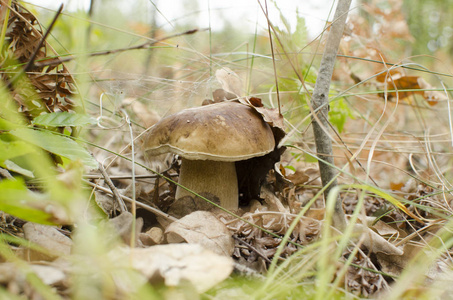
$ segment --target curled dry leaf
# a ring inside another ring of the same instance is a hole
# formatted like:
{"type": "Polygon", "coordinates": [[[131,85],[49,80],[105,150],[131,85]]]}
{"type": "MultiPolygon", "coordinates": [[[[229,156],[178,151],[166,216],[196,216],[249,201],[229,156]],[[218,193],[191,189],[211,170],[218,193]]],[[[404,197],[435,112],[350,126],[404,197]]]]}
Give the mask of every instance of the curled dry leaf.
{"type": "Polygon", "coordinates": [[[151,246],[161,244],[164,240],[164,233],[162,229],[158,227],[153,227],[144,233],[140,233],[139,238],[143,245],[147,246],[151,246]]]}
{"type": "Polygon", "coordinates": [[[386,84],[387,85],[387,89],[392,90],[394,89],[399,90],[404,90],[397,92],[389,92],[388,95],[389,98],[396,98],[398,92],[398,97],[400,100],[405,99],[413,95],[418,94],[425,98],[429,105],[434,105],[443,100],[449,100],[446,94],[439,91],[433,91],[434,88],[423,78],[418,76],[407,76],[402,74],[398,72],[393,72],[393,74],[389,77],[386,72],[377,77],[377,80],[386,84]],[[409,90],[415,90],[413,91],[407,91],[409,90]]]}
{"type": "Polygon", "coordinates": [[[349,291],[357,295],[362,295],[367,297],[383,289],[385,282],[380,274],[370,271],[370,269],[373,269],[373,265],[370,259],[359,252],[353,257],[352,263],[357,266],[361,266],[363,268],[359,268],[354,266],[350,266],[346,272],[344,280],[347,287],[349,291]]]}
{"type": "Polygon", "coordinates": [[[268,206],[270,211],[275,211],[279,212],[288,213],[289,211],[282,203],[278,197],[268,188],[264,186],[263,186],[261,190],[261,196],[264,200],[268,206]]]}
{"type": "Polygon", "coordinates": [[[257,111],[262,117],[265,122],[270,126],[274,134],[275,139],[276,143],[276,148],[278,148],[280,141],[284,138],[286,134],[284,128],[284,120],[283,116],[278,109],[274,108],[267,108],[262,105],[260,98],[254,97],[249,98],[245,97],[238,99],[240,103],[247,105],[251,107],[257,111]]]}
{"type": "Polygon", "coordinates": [[[185,241],[191,244],[198,244],[218,254],[226,256],[231,256],[234,250],[234,241],[231,234],[224,224],[215,217],[212,213],[204,211],[196,211],[171,224],[165,232],[168,243],[179,243],[185,241]]]}
{"type": "Polygon", "coordinates": [[[217,70],[215,76],[216,74],[216,79],[221,83],[223,90],[224,90],[228,93],[234,94],[237,95],[235,98],[242,96],[243,92],[242,80],[241,79],[236,73],[227,67],[223,67],[223,68],[217,70]]]}
{"type": "Polygon", "coordinates": [[[376,253],[376,257],[378,262],[381,267],[381,270],[386,273],[395,276],[399,276],[409,262],[419,251],[421,249],[419,245],[411,243],[406,243],[403,247],[403,255],[391,255],[383,253],[376,253]]]}
{"type": "Polygon", "coordinates": [[[23,227],[25,239],[47,250],[46,253],[40,252],[29,248],[25,253],[27,259],[31,261],[43,260],[47,261],[51,261],[62,255],[69,255],[73,244],[72,240],[57,230],[55,227],[28,222],[23,227]]]}
{"type": "Polygon", "coordinates": [[[147,129],[153,125],[158,122],[161,118],[157,112],[152,110],[149,110],[148,107],[139,101],[133,98],[125,98],[122,103],[122,104],[130,109],[135,116],[136,117],[135,119],[140,121],[140,124],[144,125],[147,129]]]}
{"type": "Polygon", "coordinates": [[[238,96],[234,94],[223,89],[218,89],[213,92],[213,102],[216,103],[230,100],[237,99],[238,97],[238,96]]]}
{"type": "MultiPolygon", "coordinates": [[[[35,274],[44,284],[52,286],[62,286],[67,278],[65,273],[56,265],[42,265],[30,264],[28,268],[24,268],[15,263],[8,262],[0,264],[0,284],[8,289],[9,292],[16,295],[20,295],[20,299],[44,299],[35,288],[29,279],[30,273],[35,274]]],[[[10,299],[4,293],[2,299],[10,299]]]]}
{"type": "Polygon", "coordinates": [[[237,98],[240,103],[247,105],[253,108],[262,116],[264,121],[270,125],[274,133],[277,146],[281,140],[286,134],[284,130],[284,119],[278,109],[264,107],[260,98],[254,97],[242,97],[243,93],[243,86],[241,78],[237,74],[227,67],[224,67],[216,71],[216,77],[222,86],[222,90],[216,90],[213,95],[214,97],[214,102],[227,100],[231,100],[237,98]],[[237,97],[232,98],[235,94],[237,97]]]}
{"type": "Polygon", "coordinates": [[[354,233],[360,236],[364,235],[363,236],[363,243],[368,249],[370,251],[374,253],[383,253],[389,255],[403,255],[403,251],[372,230],[368,227],[361,224],[354,224],[354,233]]]}
{"type": "Polygon", "coordinates": [[[54,285],[62,283],[66,278],[66,277],[65,273],[54,264],[55,265],[30,265],[30,267],[35,274],[42,280],[44,284],[49,285],[54,285]]]}
{"type": "Polygon", "coordinates": [[[389,240],[398,240],[403,237],[407,235],[403,230],[399,230],[380,220],[376,222],[375,223],[376,218],[372,217],[366,217],[367,221],[369,227],[380,235],[388,239],[389,240]]]}
{"type": "MultiPolygon", "coordinates": [[[[275,253],[277,248],[281,241],[280,237],[271,236],[250,224],[256,224],[282,237],[288,230],[295,217],[295,215],[289,213],[273,211],[266,211],[267,206],[254,205],[253,212],[246,213],[241,217],[249,222],[238,220],[234,220],[229,222],[228,226],[243,243],[238,243],[235,249],[234,257],[239,259],[239,261],[249,267],[259,271],[263,270],[264,262],[261,256],[271,259],[275,253]],[[250,245],[252,247],[245,247],[244,244],[250,245]],[[263,264],[259,264],[260,260],[263,264]]],[[[290,241],[303,245],[306,245],[314,241],[319,236],[321,229],[321,222],[307,217],[302,217],[290,237],[290,241]]],[[[287,257],[294,253],[298,249],[294,246],[288,243],[285,247],[281,257],[287,257]]]]}
{"type": "MultiPolygon", "coordinates": [[[[123,212],[118,216],[114,218],[108,220],[109,225],[113,227],[113,232],[119,235],[125,243],[130,243],[131,239],[132,229],[134,217],[131,212],[123,212]]],[[[135,223],[135,232],[140,232],[142,228],[143,224],[143,219],[138,218],[135,223]]],[[[136,235],[135,243],[137,243],[140,236],[136,235]]]]}
{"type": "Polygon", "coordinates": [[[233,269],[233,262],[231,258],[219,255],[196,244],[171,244],[167,245],[159,245],[147,248],[126,248],[113,251],[111,254],[113,261],[126,264],[132,262],[132,267],[147,277],[151,284],[163,282],[167,287],[177,287],[187,283],[191,283],[197,292],[201,293],[206,291],[224,280],[229,276],[233,269]]]}

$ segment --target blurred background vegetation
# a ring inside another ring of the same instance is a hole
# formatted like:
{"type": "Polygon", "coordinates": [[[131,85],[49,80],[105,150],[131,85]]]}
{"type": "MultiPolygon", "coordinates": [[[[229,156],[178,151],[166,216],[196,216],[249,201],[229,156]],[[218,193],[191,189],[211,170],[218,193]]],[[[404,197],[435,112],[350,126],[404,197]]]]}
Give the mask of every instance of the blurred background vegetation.
{"type": "MultiPolygon", "coordinates": [[[[59,54],[88,55],[93,52],[133,46],[152,38],[160,38],[195,28],[206,29],[210,24],[213,29],[201,31],[193,35],[180,37],[165,41],[151,50],[135,50],[88,59],[88,65],[78,64],[70,67],[88,82],[92,82],[101,91],[115,94],[122,93],[127,97],[137,97],[142,101],[149,101],[155,104],[164,102],[181,101],[181,107],[197,105],[206,97],[210,97],[214,83],[212,76],[217,68],[226,65],[247,78],[249,94],[267,93],[272,83],[272,65],[267,27],[263,19],[263,14],[256,1],[245,1],[238,7],[225,3],[220,9],[209,2],[201,2],[193,0],[171,1],[175,12],[170,16],[165,16],[161,1],[137,0],[127,4],[118,0],[93,0],[89,1],[67,1],[68,10],[60,17],[49,41],[59,54]],[[241,16],[231,20],[232,15],[241,16]]],[[[388,62],[397,62],[411,57],[428,68],[450,66],[453,28],[449,16],[453,6],[451,0],[441,1],[385,1],[363,0],[353,2],[351,16],[361,16],[369,34],[367,38],[374,39],[378,50],[384,53],[388,62]],[[385,12],[392,12],[392,16],[386,16],[385,12]],[[434,55],[441,61],[429,57],[434,55]],[[407,22],[408,30],[403,26],[407,22]]],[[[316,39],[323,31],[323,21],[333,19],[329,13],[332,3],[325,1],[321,4],[306,3],[308,10],[296,8],[296,2],[270,2],[269,7],[274,13],[271,20],[276,26],[285,51],[289,53],[298,52],[299,56],[292,54],[295,59],[295,65],[307,76],[307,71],[318,65],[320,48],[316,39]],[[324,16],[315,21],[310,13],[324,16]],[[288,11],[294,5],[294,11],[288,11]]],[[[282,85],[295,90],[290,81],[295,78],[287,61],[282,57],[277,62],[282,85]]],[[[30,4],[29,8],[38,15],[43,25],[48,23],[55,11],[30,4]]],[[[359,28],[351,28],[353,33],[359,28]]],[[[49,6],[56,7],[56,2],[49,6]]],[[[281,47],[276,40],[275,45],[281,47]]]]}

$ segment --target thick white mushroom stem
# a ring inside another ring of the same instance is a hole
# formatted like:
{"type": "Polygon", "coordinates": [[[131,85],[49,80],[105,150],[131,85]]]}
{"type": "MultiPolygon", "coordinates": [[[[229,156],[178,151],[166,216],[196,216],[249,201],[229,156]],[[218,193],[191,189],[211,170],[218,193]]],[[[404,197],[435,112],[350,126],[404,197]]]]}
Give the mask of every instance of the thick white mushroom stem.
{"type": "MultiPolygon", "coordinates": [[[[209,195],[212,195],[218,198],[222,207],[229,210],[236,210],[238,207],[238,188],[236,171],[234,162],[227,162],[204,160],[192,160],[182,159],[182,163],[179,178],[179,184],[211,200],[209,195]]],[[[194,197],[194,195],[186,190],[178,186],[176,193],[176,200],[186,196],[194,197]]]]}

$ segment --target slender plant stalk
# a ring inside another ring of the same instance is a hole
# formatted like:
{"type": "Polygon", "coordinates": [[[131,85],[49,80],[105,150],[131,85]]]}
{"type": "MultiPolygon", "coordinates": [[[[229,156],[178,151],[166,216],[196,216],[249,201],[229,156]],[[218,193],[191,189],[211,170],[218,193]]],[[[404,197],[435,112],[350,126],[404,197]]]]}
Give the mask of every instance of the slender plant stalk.
{"type": "MultiPolygon", "coordinates": [[[[320,159],[319,166],[323,185],[331,184],[325,190],[324,194],[326,199],[331,189],[337,185],[336,177],[337,173],[335,169],[328,164],[334,165],[332,142],[327,131],[330,127],[328,117],[328,97],[330,88],[330,84],[334,68],[336,57],[343,32],[351,1],[352,0],[339,0],[334,17],[334,22],[331,27],[328,37],[326,47],[321,62],[317,79],[311,101],[313,112],[312,120],[313,122],[313,129],[317,152],[320,159]],[[321,161],[323,160],[329,163],[327,164],[321,161]]],[[[332,224],[338,229],[343,230],[346,226],[345,216],[342,207],[341,198],[336,199],[335,209],[332,224]]]]}
{"type": "MultiPolygon", "coordinates": [[[[10,10],[9,8],[11,5],[12,0],[9,0],[8,3],[8,8],[5,8],[6,10],[4,14],[4,20],[1,32],[0,39],[0,50],[3,50],[6,34],[10,12],[10,10]]],[[[5,1],[1,1],[1,3],[5,3],[5,1]]]]}
{"type": "Polygon", "coordinates": [[[266,17],[268,21],[268,29],[270,44],[272,57],[274,73],[274,76],[276,88],[277,101],[278,105],[278,110],[279,114],[281,114],[281,110],[280,97],[278,83],[277,73],[276,69],[275,58],[273,43],[273,41],[271,31],[270,20],[269,22],[268,12],[267,1],[265,0],[265,11],[266,17]]]}

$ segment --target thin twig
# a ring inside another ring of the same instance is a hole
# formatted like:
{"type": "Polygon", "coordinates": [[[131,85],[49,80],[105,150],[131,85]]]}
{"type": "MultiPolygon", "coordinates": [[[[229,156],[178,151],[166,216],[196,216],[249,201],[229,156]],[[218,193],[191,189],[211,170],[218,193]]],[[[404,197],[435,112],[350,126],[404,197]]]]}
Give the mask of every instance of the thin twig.
{"type": "MultiPolygon", "coordinates": [[[[96,52],[86,55],[92,57],[107,55],[114,54],[131,50],[147,49],[149,47],[162,41],[181,36],[186,35],[190,35],[200,31],[204,31],[208,29],[192,29],[187,31],[164,37],[163,38],[151,41],[148,41],[139,45],[111,50],[96,52]]],[[[60,57],[48,59],[41,60],[36,62],[36,66],[42,67],[51,65],[60,64],[65,62],[72,61],[78,57],[73,55],[65,58],[60,58],[60,57]]]]}
{"type": "Polygon", "coordinates": [[[263,259],[268,263],[270,264],[272,263],[270,259],[268,258],[257,249],[253,246],[245,241],[239,238],[238,236],[234,235],[233,234],[233,239],[234,239],[240,243],[244,245],[251,250],[257,253],[257,255],[261,257],[263,259]]]}
{"type": "MultiPolygon", "coordinates": [[[[166,219],[172,222],[177,221],[178,219],[155,208],[140,202],[136,202],[137,206],[149,211],[166,219]]],[[[85,183],[95,188],[111,195],[113,195],[112,191],[104,187],[98,185],[87,180],[83,179],[82,179],[85,183]]],[[[134,200],[126,196],[122,195],[120,197],[125,201],[132,203],[134,200]]]]}
{"type": "Polygon", "coordinates": [[[34,62],[38,53],[39,53],[39,50],[42,46],[46,40],[56,22],[62,11],[64,6],[65,5],[61,4],[53,19],[51,23],[47,29],[44,35],[41,39],[37,47],[30,58],[30,59],[27,64],[24,68],[24,72],[28,71],[34,66],[34,62]]]}
{"type": "Polygon", "coordinates": [[[133,200],[131,209],[133,217],[132,230],[131,235],[130,246],[131,248],[135,247],[135,242],[136,234],[137,234],[135,230],[136,226],[135,222],[136,218],[136,188],[135,183],[136,185],[135,176],[135,146],[134,142],[133,131],[131,121],[128,114],[127,113],[123,108],[122,111],[125,116],[126,122],[128,125],[131,141],[131,152],[132,168],[131,172],[132,178],[132,200],[133,200]]]}
{"type": "Polygon", "coordinates": [[[104,178],[104,179],[106,183],[109,187],[112,192],[114,198],[118,204],[119,206],[120,211],[123,212],[127,211],[127,208],[120,194],[113,183],[109,176],[105,170],[102,164],[101,165],[100,163],[98,168],[104,178]]]}
{"type": "MultiPolygon", "coordinates": [[[[132,177],[129,173],[128,175],[122,175],[110,176],[109,175],[110,179],[116,180],[127,179],[132,179],[132,177]]],[[[156,175],[151,174],[147,175],[135,175],[135,178],[138,179],[150,179],[157,178],[160,176],[156,175]]],[[[97,179],[102,174],[90,174],[82,176],[86,179],[97,179]]],[[[176,177],[179,175],[176,173],[172,173],[174,174],[169,174],[166,176],[172,177],[176,177]]]]}
{"type": "Polygon", "coordinates": [[[268,15],[268,11],[267,0],[265,0],[265,12],[267,20],[268,26],[268,31],[270,43],[272,58],[274,74],[275,83],[276,87],[276,91],[278,107],[279,114],[281,115],[281,110],[280,95],[279,90],[277,73],[276,68],[275,58],[273,42],[271,31],[271,27],[268,15]]]}

